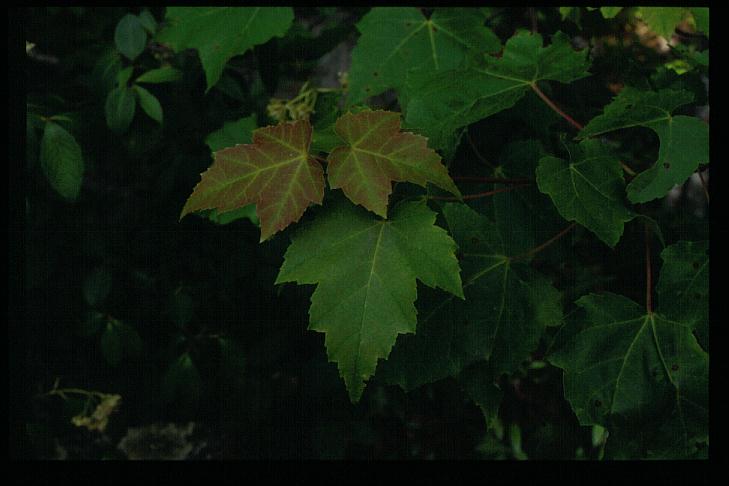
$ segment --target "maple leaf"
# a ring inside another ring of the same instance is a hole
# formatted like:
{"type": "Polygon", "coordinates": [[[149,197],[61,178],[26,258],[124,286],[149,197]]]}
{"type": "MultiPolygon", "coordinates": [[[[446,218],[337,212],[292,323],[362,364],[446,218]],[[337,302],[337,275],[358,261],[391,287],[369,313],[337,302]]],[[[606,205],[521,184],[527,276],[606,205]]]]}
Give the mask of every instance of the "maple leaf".
{"type": "Polygon", "coordinates": [[[197,49],[205,72],[208,90],[217,83],[221,76],[225,65],[230,58],[244,53],[256,45],[262,44],[274,37],[281,36],[289,29],[293,20],[293,9],[289,7],[167,7],[165,19],[167,26],[157,34],[156,41],[170,46],[177,52],[190,48],[197,49]]]}
{"type": "Polygon", "coordinates": [[[709,285],[709,268],[708,241],[691,242],[687,241],[680,241],[662,250],[661,257],[664,263],[661,269],[660,276],[656,289],[658,305],[664,315],[674,320],[686,323],[694,330],[700,343],[704,348],[708,350],[709,334],[709,317],[708,313],[709,285]]]}
{"type": "Polygon", "coordinates": [[[327,173],[329,184],[332,189],[341,188],[348,198],[381,216],[386,218],[388,198],[392,190],[392,181],[407,181],[423,186],[430,182],[460,197],[460,193],[450,177],[438,154],[427,146],[427,139],[418,135],[400,131],[400,113],[377,110],[379,111],[364,111],[354,114],[348,113],[336,120],[335,131],[348,145],[334,148],[329,155],[327,173]]]}
{"type": "Polygon", "coordinates": [[[696,117],[670,115],[678,107],[690,103],[693,99],[693,94],[687,91],[663,90],[657,92],[645,91],[627,87],[604,108],[603,114],[592,119],[579,134],[579,138],[591,137],[619,129],[640,126],[650,128],[658,135],[660,143],[658,159],[652,167],[636,176],[627,187],[628,199],[634,203],[644,203],[663,196],[676,184],[681,184],[701,165],[709,162],[709,134],[708,125],[696,117]]]}
{"type": "Polygon", "coordinates": [[[398,88],[404,84],[408,69],[438,70],[455,68],[463,63],[469,53],[496,52],[501,48],[500,41],[492,31],[484,26],[485,15],[473,9],[453,8],[436,9],[430,18],[426,19],[420,9],[413,7],[377,7],[371,9],[356,25],[361,35],[352,53],[352,63],[349,75],[350,81],[348,100],[350,104],[359,103],[390,88],[398,88]]]}
{"type": "Polygon", "coordinates": [[[321,204],[324,190],[324,178],[322,166],[308,154],[313,130],[308,121],[301,120],[258,129],[253,132],[253,144],[238,145],[214,152],[214,163],[202,176],[182,210],[181,217],[192,212],[205,209],[217,209],[217,214],[228,212],[249,204],[256,204],[256,210],[261,226],[261,242],[301,217],[310,203],[321,204]]]}
{"type": "Polygon", "coordinates": [[[337,363],[340,375],[344,379],[351,400],[356,403],[361,396],[367,379],[374,373],[378,359],[387,357],[399,333],[415,333],[416,321],[416,278],[428,286],[441,288],[461,298],[463,294],[457,259],[454,254],[456,245],[444,230],[434,225],[436,214],[422,202],[404,202],[394,207],[391,220],[382,220],[361,209],[346,202],[340,202],[324,210],[309,226],[303,227],[294,234],[275,283],[296,282],[300,284],[318,284],[311,298],[309,329],[324,333],[329,360],[337,363]]]}
{"type": "Polygon", "coordinates": [[[514,371],[537,346],[546,325],[553,325],[561,320],[560,295],[547,279],[523,264],[511,261],[512,249],[506,246],[496,224],[464,204],[446,203],[442,209],[449,229],[459,247],[465,302],[424,289],[419,300],[419,318],[417,334],[400,336],[389,358],[379,364],[377,378],[392,384],[397,384],[407,391],[450,376],[457,377],[468,366],[480,360],[488,360],[493,377],[514,371]]]}
{"type": "MultiPolygon", "coordinates": [[[[565,396],[570,403],[582,425],[598,424],[608,428],[611,435],[618,434],[629,437],[628,443],[657,435],[670,438],[665,453],[675,457],[692,456],[698,443],[708,437],[708,354],[702,350],[693,334],[690,323],[672,320],[665,316],[660,307],[654,312],[646,312],[642,307],[626,297],[606,292],[601,294],[591,294],[576,300],[582,314],[572,322],[578,326],[557,350],[548,355],[549,361],[564,370],[564,384],[565,396]]],[[[662,439],[659,444],[667,445],[662,439]]]]}
{"type": "Polygon", "coordinates": [[[569,37],[558,31],[552,38],[552,44],[542,48],[542,36],[521,31],[506,42],[502,57],[484,56],[481,62],[465,68],[437,71],[410,71],[404,92],[406,96],[400,98],[401,104],[405,106],[407,128],[412,128],[428,137],[432,147],[439,149],[450,149],[456,142],[455,133],[461,128],[511,107],[528,92],[533,84],[541,80],[551,80],[566,83],[588,76],[587,50],[575,51],[572,47],[569,37]]]}
{"type": "Polygon", "coordinates": [[[598,140],[584,140],[577,146],[571,147],[570,162],[551,156],[542,158],[536,171],[537,183],[540,191],[549,195],[560,214],[569,221],[577,221],[597,235],[601,240],[611,247],[616,245],[623,233],[625,222],[631,220],[635,215],[623,204],[624,192],[624,182],[619,160],[607,152],[598,140]]]}

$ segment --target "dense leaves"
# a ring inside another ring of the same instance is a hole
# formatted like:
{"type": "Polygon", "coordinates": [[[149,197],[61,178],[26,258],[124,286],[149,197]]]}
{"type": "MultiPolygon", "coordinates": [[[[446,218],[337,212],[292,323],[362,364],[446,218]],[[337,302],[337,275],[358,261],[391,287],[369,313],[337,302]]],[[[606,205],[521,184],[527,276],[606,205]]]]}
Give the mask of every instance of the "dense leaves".
{"type": "Polygon", "coordinates": [[[587,51],[574,51],[567,36],[559,32],[553,36],[551,44],[544,48],[541,35],[522,32],[510,38],[506,43],[501,57],[486,55],[467,68],[447,70],[441,72],[425,71],[409,74],[407,87],[406,126],[414,128],[428,137],[433,147],[452,151],[456,141],[454,135],[458,129],[511,107],[538,81],[551,80],[567,83],[588,75],[587,51]]]}
{"type": "Polygon", "coordinates": [[[10,415],[38,457],[103,458],[141,457],[124,447],[141,424],[168,421],[190,423],[180,434],[175,457],[292,458],[686,459],[708,457],[709,243],[709,9],[704,7],[489,7],[469,8],[244,7],[30,8],[26,32],[26,143],[23,250],[21,299],[28,316],[8,361],[18,365],[10,391],[21,402],[10,415]],[[209,433],[201,446],[186,442],[209,433]],[[103,440],[88,440],[105,428],[103,440]]]}
{"type": "MultiPolygon", "coordinates": [[[[457,376],[468,365],[480,360],[489,360],[492,381],[502,373],[512,373],[536,346],[546,326],[553,325],[561,320],[560,295],[544,277],[513,259],[512,249],[505,245],[497,226],[487,218],[464,205],[448,203],[443,210],[450,231],[459,247],[465,300],[433,293],[420,300],[418,329],[415,336],[401,336],[389,359],[381,364],[377,376],[390,383],[397,383],[407,390],[450,376],[457,376]]],[[[489,390],[489,380],[481,381],[481,386],[489,390]]]]}
{"type": "Polygon", "coordinates": [[[416,332],[416,278],[430,287],[439,287],[462,299],[463,295],[458,264],[454,254],[456,245],[443,229],[434,226],[436,214],[419,202],[405,202],[395,207],[389,221],[381,220],[347,203],[341,203],[321,213],[314,223],[296,233],[276,281],[280,283],[294,281],[300,284],[318,284],[311,300],[309,329],[326,333],[326,344],[329,360],[336,362],[353,401],[359,401],[366,380],[374,373],[378,359],[388,356],[398,334],[416,332]]]}

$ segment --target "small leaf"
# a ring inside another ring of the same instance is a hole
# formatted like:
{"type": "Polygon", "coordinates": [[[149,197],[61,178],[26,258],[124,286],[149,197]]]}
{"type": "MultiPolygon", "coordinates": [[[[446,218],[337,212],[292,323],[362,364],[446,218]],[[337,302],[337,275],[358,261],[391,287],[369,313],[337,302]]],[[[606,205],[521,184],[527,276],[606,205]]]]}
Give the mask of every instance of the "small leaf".
{"type": "Polygon", "coordinates": [[[107,125],[114,133],[121,134],[127,130],[134,117],[136,103],[136,99],[133,91],[126,87],[118,87],[111,91],[106,98],[105,111],[107,125]]]}
{"type": "Polygon", "coordinates": [[[111,276],[111,272],[107,269],[103,267],[98,267],[89,274],[84,281],[83,286],[83,294],[86,301],[90,306],[95,307],[103,303],[110,291],[112,282],[111,276]]]}
{"type": "Polygon", "coordinates": [[[335,131],[347,145],[334,148],[328,158],[327,176],[331,189],[341,188],[349,199],[383,217],[387,215],[388,196],[392,191],[392,181],[401,181],[412,182],[424,187],[430,182],[460,197],[460,193],[450,177],[438,154],[427,146],[427,139],[418,135],[400,131],[400,113],[382,111],[365,111],[355,114],[347,113],[337,120],[335,131]]]}
{"type": "Polygon", "coordinates": [[[157,23],[154,17],[149,10],[144,9],[138,16],[140,22],[145,29],[150,35],[154,35],[157,29],[157,23]]]}
{"type": "Polygon", "coordinates": [[[625,222],[632,219],[632,213],[624,206],[624,182],[621,168],[618,159],[608,153],[598,140],[586,140],[573,147],[570,162],[552,156],[541,158],[536,172],[537,182],[540,191],[549,195],[560,214],[569,221],[576,221],[595,233],[607,246],[614,247],[622,236],[625,222]]]}
{"type": "Polygon", "coordinates": [[[255,113],[235,121],[231,121],[225,122],[221,128],[211,133],[205,138],[205,142],[213,153],[214,152],[230,147],[241,144],[250,144],[252,141],[252,133],[257,127],[255,113]]]}
{"type": "Polygon", "coordinates": [[[193,317],[195,306],[194,300],[184,291],[175,291],[170,298],[169,306],[170,318],[178,327],[182,327],[189,323],[193,317]]]}
{"type": "Polygon", "coordinates": [[[55,191],[67,200],[76,200],[81,188],[84,170],[84,163],[80,147],[73,136],[60,126],[52,122],[47,122],[41,142],[40,155],[41,167],[48,181],[55,191]]]}
{"type": "Polygon", "coordinates": [[[121,330],[115,321],[111,320],[107,322],[107,324],[101,338],[101,347],[103,356],[110,365],[115,366],[120,362],[123,356],[123,338],[121,330]]]}
{"type": "Polygon", "coordinates": [[[182,79],[182,72],[176,68],[170,67],[163,67],[161,68],[153,69],[145,72],[138,77],[135,81],[137,83],[147,83],[154,84],[174,82],[182,79]]]}
{"type": "Polygon", "coordinates": [[[147,34],[144,29],[143,24],[137,16],[130,14],[126,14],[117,24],[114,36],[115,44],[118,51],[131,60],[135,59],[145,50],[147,39],[147,34]]]}
{"type": "Polygon", "coordinates": [[[300,284],[318,284],[311,299],[309,329],[326,333],[325,342],[330,361],[336,362],[353,403],[360,399],[367,379],[374,373],[378,359],[387,357],[399,333],[415,333],[416,321],[416,278],[429,287],[439,287],[463,299],[463,294],[457,261],[454,254],[456,245],[443,229],[434,226],[436,215],[422,202],[404,202],[394,208],[391,220],[384,221],[347,202],[342,202],[326,208],[312,223],[295,232],[275,284],[294,281],[300,284]]]}
{"type": "Polygon", "coordinates": [[[133,88],[137,96],[140,105],[144,112],[151,118],[161,124],[163,121],[163,111],[158,99],[150,92],[140,86],[134,84],[133,88]]]}
{"type": "Polygon", "coordinates": [[[310,203],[321,204],[324,190],[323,168],[309,155],[312,127],[306,119],[258,129],[253,132],[253,144],[238,145],[215,152],[213,165],[202,176],[202,180],[194,189],[182,210],[181,217],[198,210],[215,208],[221,214],[252,203],[256,204],[256,211],[261,222],[261,242],[265,240],[301,217],[310,203]]]}
{"type": "Polygon", "coordinates": [[[87,311],[82,321],[78,332],[81,337],[89,337],[98,333],[106,322],[105,316],[101,312],[95,311],[87,311]]]}
{"type": "Polygon", "coordinates": [[[600,7],[600,12],[605,19],[611,19],[615,17],[623,8],[624,7],[618,7],[612,6],[614,7],[600,7]]]}
{"type": "Polygon", "coordinates": [[[206,92],[217,83],[228,60],[234,56],[243,54],[255,46],[266,42],[272,38],[282,36],[290,27],[294,17],[292,8],[288,7],[166,7],[166,26],[157,35],[156,40],[170,46],[177,52],[190,48],[197,49],[204,69],[207,83],[206,92]]]}
{"type": "Polygon", "coordinates": [[[202,384],[200,374],[189,353],[184,353],[172,362],[166,371],[162,379],[161,396],[163,403],[175,402],[179,400],[187,404],[197,404],[200,397],[200,389],[202,384]]]}
{"type": "Polygon", "coordinates": [[[117,77],[117,87],[125,87],[127,84],[133,73],[133,66],[128,66],[118,72],[117,77]]]}

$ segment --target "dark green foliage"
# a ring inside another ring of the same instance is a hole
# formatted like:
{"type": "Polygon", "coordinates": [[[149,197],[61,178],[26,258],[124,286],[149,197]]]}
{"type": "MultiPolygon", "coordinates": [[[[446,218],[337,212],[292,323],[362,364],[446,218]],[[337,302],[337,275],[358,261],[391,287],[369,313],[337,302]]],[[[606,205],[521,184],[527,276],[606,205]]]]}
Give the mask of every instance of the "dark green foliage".
{"type": "Polygon", "coordinates": [[[485,7],[481,8],[193,6],[134,8],[36,7],[27,10],[25,75],[27,95],[22,236],[22,300],[21,345],[10,349],[11,374],[20,378],[10,392],[20,405],[11,414],[11,455],[24,458],[117,459],[167,456],[190,459],[695,459],[708,458],[709,268],[708,7],[485,7]],[[140,440],[142,429],[179,441],[167,446],[140,440]],[[183,206],[195,215],[178,220],[183,206]]]}

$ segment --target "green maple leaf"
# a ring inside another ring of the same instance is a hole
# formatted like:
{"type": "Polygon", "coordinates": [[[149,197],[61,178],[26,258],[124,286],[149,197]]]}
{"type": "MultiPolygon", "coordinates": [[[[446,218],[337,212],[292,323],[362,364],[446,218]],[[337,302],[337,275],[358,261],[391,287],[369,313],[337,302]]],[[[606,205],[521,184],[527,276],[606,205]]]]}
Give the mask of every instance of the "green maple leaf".
{"type": "Polygon", "coordinates": [[[192,212],[207,209],[216,209],[218,214],[235,210],[249,204],[256,204],[256,210],[261,226],[261,242],[301,217],[310,203],[321,204],[324,190],[324,178],[322,166],[308,154],[313,130],[308,120],[301,120],[258,129],[253,132],[253,143],[238,145],[214,152],[214,163],[202,176],[182,210],[181,217],[192,212]]]}
{"type": "Polygon", "coordinates": [[[598,140],[585,140],[572,148],[569,161],[550,156],[541,159],[536,172],[537,183],[540,191],[549,195],[560,214],[567,220],[578,222],[596,234],[604,242],[613,248],[623,234],[625,222],[633,219],[633,214],[624,204],[624,182],[619,160],[607,152],[598,140]]]}
{"type": "Polygon", "coordinates": [[[357,402],[361,396],[367,379],[374,373],[378,359],[387,357],[399,333],[415,333],[416,321],[416,278],[428,286],[441,288],[461,298],[463,293],[455,251],[456,245],[444,230],[434,225],[436,214],[422,202],[403,202],[394,208],[390,220],[375,218],[369,213],[348,203],[339,203],[327,208],[310,225],[295,232],[276,283],[295,282],[302,284],[318,284],[311,298],[309,329],[326,333],[325,341],[330,361],[336,362],[353,402],[357,402]]]}
{"type": "Polygon", "coordinates": [[[663,261],[660,276],[656,289],[658,305],[664,315],[674,320],[688,324],[696,333],[698,338],[704,349],[708,349],[709,335],[709,320],[708,309],[709,287],[709,264],[708,241],[697,242],[681,241],[664,249],[661,254],[663,261]]]}
{"type": "Polygon", "coordinates": [[[349,104],[357,104],[390,88],[398,88],[405,82],[407,70],[422,69],[434,70],[455,68],[463,62],[469,52],[497,52],[500,48],[500,41],[484,24],[485,15],[475,15],[473,9],[437,9],[429,19],[425,18],[420,9],[412,7],[375,7],[356,24],[361,35],[352,53],[352,63],[350,71],[349,104]]]}
{"type": "Polygon", "coordinates": [[[156,41],[170,46],[177,52],[187,49],[197,49],[205,72],[208,90],[217,83],[221,76],[225,65],[232,57],[243,54],[254,46],[265,43],[272,38],[283,36],[291,25],[294,17],[292,8],[288,7],[167,7],[165,19],[167,26],[157,34],[156,41]]]}
{"type": "Polygon", "coordinates": [[[585,295],[576,302],[584,314],[577,322],[582,326],[556,351],[549,355],[549,361],[564,370],[564,385],[565,395],[582,425],[598,424],[608,428],[611,434],[628,436],[633,440],[654,436],[670,437],[668,449],[663,452],[680,457],[694,455],[697,442],[706,440],[708,429],[708,354],[702,350],[692,332],[691,323],[673,320],[662,313],[662,308],[648,313],[632,300],[611,293],[585,295]]]}
{"type": "Polygon", "coordinates": [[[422,136],[400,131],[400,113],[385,111],[363,111],[355,114],[349,113],[336,120],[335,132],[347,145],[334,148],[328,156],[327,178],[332,189],[341,188],[348,198],[381,216],[386,218],[388,198],[392,190],[392,181],[406,181],[415,183],[424,187],[430,182],[458,196],[460,193],[450,177],[438,154],[427,146],[427,140],[422,136]]]}
{"type": "Polygon", "coordinates": [[[660,143],[658,159],[651,168],[639,174],[627,187],[628,199],[634,203],[644,203],[663,196],[676,184],[681,184],[701,165],[709,162],[709,132],[707,124],[695,117],[670,115],[676,108],[693,101],[693,95],[686,91],[662,90],[657,92],[645,91],[627,87],[604,108],[603,114],[592,119],[579,134],[579,138],[591,137],[619,129],[640,126],[650,128],[658,135],[660,143]]]}
{"type": "Polygon", "coordinates": [[[436,148],[450,150],[457,140],[455,134],[463,127],[511,107],[538,81],[551,80],[566,83],[588,76],[587,50],[575,51],[572,47],[569,37],[560,32],[555,33],[549,46],[542,48],[542,36],[521,31],[506,42],[502,57],[483,56],[482,62],[467,68],[437,72],[417,71],[409,74],[406,89],[406,110],[406,127],[413,128],[429,138],[431,145],[436,148]]]}
{"type": "MultiPolygon", "coordinates": [[[[538,344],[546,325],[554,325],[562,319],[558,293],[545,278],[522,263],[513,262],[496,224],[463,204],[446,203],[442,209],[449,229],[459,247],[465,302],[424,289],[419,300],[419,318],[417,334],[400,336],[389,358],[378,366],[377,377],[388,383],[397,384],[407,391],[449,376],[457,377],[470,364],[487,359],[492,373],[491,381],[500,374],[513,372],[538,344]]],[[[481,379],[483,385],[491,389],[491,383],[481,379]]]]}
{"type": "Polygon", "coordinates": [[[676,27],[686,16],[690,15],[690,11],[684,7],[640,7],[639,12],[642,19],[650,28],[655,33],[668,39],[670,39],[674,32],[676,27]]]}

